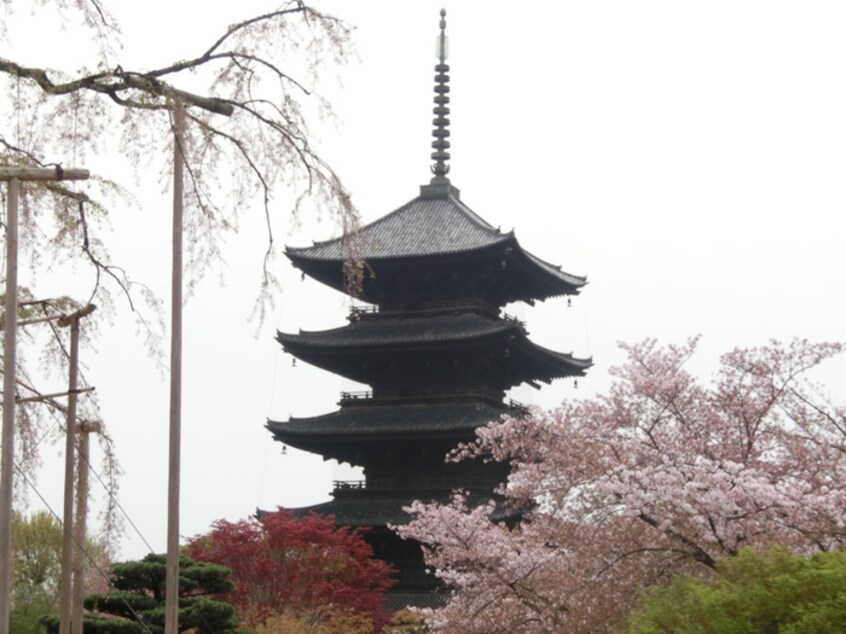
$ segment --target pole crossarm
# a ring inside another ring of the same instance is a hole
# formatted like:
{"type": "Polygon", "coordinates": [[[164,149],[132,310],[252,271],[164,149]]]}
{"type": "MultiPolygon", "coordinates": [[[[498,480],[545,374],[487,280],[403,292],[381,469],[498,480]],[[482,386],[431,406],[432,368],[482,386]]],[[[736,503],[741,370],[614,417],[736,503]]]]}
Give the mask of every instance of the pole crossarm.
{"type": "Polygon", "coordinates": [[[87,304],[87,305],[70,314],[61,316],[58,321],[58,325],[61,327],[69,327],[74,321],[91,314],[96,310],[96,305],[92,304],[87,304]]]}
{"type": "Polygon", "coordinates": [[[233,115],[234,111],[234,107],[229,103],[221,99],[210,97],[205,97],[174,88],[170,90],[177,96],[181,98],[190,104],[213,113],[222,115],[229,117],[233,115]]]}
{"type": "Polygon", "coordinates": [[[18,327],[59,320],[65,316],[58,313],[58,315],[52,315],[20,321],[16,322],[18,327]]]}
{"type": "Polygon", "coordinates": [[[80,394],[94,391],[96,388],[92,386],[81,388],[73,390],[48,394],[39,395],[30,397],[15,398],[16,403],[20,403],[35,402],[65,396],[69,396],[73,394],[80,394]]]}
{"type": "MultiPolygon", "coordinates": [[[[77,318],[86,316],[96,309],[96,305],[90,304],[71,314],[57,314],[24,320],[16,322],[18,327],[32,325],[52,321],[58,321],[58,325],[62,327],[66,327],[70,325],[70,320],[77,316],[77,318]]],[[[3,324],[0,324],[0,330],[3,330],[3,324]]]]}
{"type": "Polygon", "coordinates": [[[66,168],[56,165],[55,167],[47,168],[17,167],[0,167],[0,181],[9,181],[13,179],[17,179],[21,181],[53,181],[76,180],[86,180],[90,177],[90,173],[88,169],[66,168]]]}

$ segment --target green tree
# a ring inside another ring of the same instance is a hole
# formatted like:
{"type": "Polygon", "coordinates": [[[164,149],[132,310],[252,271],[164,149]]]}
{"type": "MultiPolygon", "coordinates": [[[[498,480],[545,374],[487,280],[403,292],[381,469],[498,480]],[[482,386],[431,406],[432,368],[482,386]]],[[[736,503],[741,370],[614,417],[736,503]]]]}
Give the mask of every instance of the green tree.
{"type": "MultiPolygon", "coordinates": [[[[60,522],[49,512],[39,511],[29,515],[14,513],[12,517],[12,587],[13,591],[12,626],[11,630],[17,634],[30,634],[40,631],[40,619],[56,609],[58,598],[63,530],[60,522]]],[[[100,560],[104,559],[106,551],[103,545],[95,541],[87,541],[85,550],[87,554],[100,560]]]]}
{"type": "Polygon", "coordinates": [[[702,580],[687,576],[679,576],[668,586],[652,590],[645,599],[642,609],[631,615],[628,634],[655,634],[668,632],[683,634],[832,634],[846,632],[846,552],[837,551],[816,554],[809,558],[800,557],[783,547],[775,546],[759,552],[747,547],[734,556],[718,561],[716,576],[710,580],[702,580]]]}
{"type": "MultiPolygon", "coordinates": [[[[164,632],[165,606],[166,555],[149,554],[142,560],[115,564],[111,567],[113,592],[89,595],[85,600],[85,608],[91,613],[85,616],[83,629],[86,634],[160,634],[164,632]]],[[[229,568],[181,557],[179,567],[179,632],[190,630],[199,634],[224,634],[240,632],[234,606],[212,598],[217,594],[232,590],[229,568]]],[[[58,632],[58,618],[51,617],[45,620],[49,632],[58,632]]]]}
{"type": "Polygon", "coordinates": [[[40,511],[28,516],[14,513],[12,519],[12,533],[13,549],[12,560],[14,601],[16,606],[29,606],[35,603],[51,605],[54,601],[57,594],[60,572],[62,537],[62,526],[49,512],[40,511]]]}

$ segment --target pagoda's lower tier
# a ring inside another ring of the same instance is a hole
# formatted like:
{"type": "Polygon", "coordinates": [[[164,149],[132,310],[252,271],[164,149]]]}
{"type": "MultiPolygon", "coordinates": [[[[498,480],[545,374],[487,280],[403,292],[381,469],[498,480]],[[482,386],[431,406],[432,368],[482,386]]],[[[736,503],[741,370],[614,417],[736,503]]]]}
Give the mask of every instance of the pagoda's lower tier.
{"type": "MultiPolygon", "coordinates": [[[[437,600],[430,595],[439,588],[438,580],[425,569],[421,548],[417,542],[401,540],[389,527],[406,523],[410,519],[405,510],[416,500],[446,503],[455,489],[466,492],[468,504],[475,506],[489,502],[495,489],[507,479],[507,464],[479,460],[445,461],[446,455],[460,443],[473,441],[476,430],[506,415],[525,415],[527,410],[516,404],[507,405],[484,392],[472,396],[464,392],[451,397],[441,394],[439,400],[399,400],[346,396],[340,410],[320,416],[291,419],[287,422],[268,421],[267,426],[277,440],[291,446],[364,468],[364,480],[335,482],[332,501],[295,510],[299,514],[331,515],[338,526],[367,527],[366,538],[373,548],[375,556],[391,564],[397,571],[394,592],[410,605],[426,606],[437,600]]],[[[505,510],[496,508],[497,517],[506,518],[505,510]]]]}
{"type": "MultiPolygon", "coordinates": [[[[363,536],[373,549],[374,556],[390,564],[395,570],[396,585],[390,590],[388,602],[394,610],[409,606],[420,607],[436,607],[443,601],[443,586],[425,565],[420,545],[416,541],[400,539],[390,527],[406,524],[411,516],[404,510],[416,500],[446,504],[450,501],[450,494],[442,492],[438,494],[422,495],[418,492],[413,495],[381,495],[377,492],[368,492],[365,487],[357,489],[336,488],[333,501],[293,510],[298,517],[313,513],[323,516],[332,516],[336,525],[367,529],[363,536]]],[[[519,511],[507,508],[500,502],[495,502],[491,518],[495,521],[514,521],[519,515],[519,511]]],[[[494,498],[491,494],[469,493],[465,500],[468,507],[473,508],[490,503],[494,498]]]]}

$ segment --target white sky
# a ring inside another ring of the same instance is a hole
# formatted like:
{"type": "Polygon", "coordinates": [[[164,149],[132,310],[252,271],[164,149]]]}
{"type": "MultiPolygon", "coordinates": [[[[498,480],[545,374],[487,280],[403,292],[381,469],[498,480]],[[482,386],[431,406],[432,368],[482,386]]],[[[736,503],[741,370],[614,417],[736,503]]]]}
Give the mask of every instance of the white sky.
{"type": "MultiPolygon", "coordinates": [[[[516,389],[515,398],[545,406],[608,388],[607,368],[622,361],[615,342],[655,337],[669,344],[702,333],[701,359],[693,366],[707,372],[723,351],[776,338],[845,339],[844,242],[846,191],[846,4],[836,1],[719,0],[709,2],[608,0],[520,5],[496,1],[447,3],[452,85],[452,178],[466,204],[495,226],[514,230],[525,249],[591,282],[569,309],[561,298],[536,307],[512,306],[538,344],[594,358],[596,365],[576,391],[568,380],[538,391],[516,389]]],[[[340,295],[283,267],[284,290],[276,315],[261,327],[248,323],[264,247],[259,208],[228,247],[224,279],[210,274],[186,309],[181,534],[189,536],[205,530],[215,518],[239,519],[260,508],[315,503],[328,499],[332,479],[348,477],[350,471],[290,449],[285,456],[263,426],[267,417],[282,420],[332,411],[340,391],[358,386],[283,355],[273,339],[275,328],[313,330],[342,325],[350,304],[340,295]]],[[[434,55],[440,2],[336,2],[318,4],[355,25],[360,61],[342,71],[343,86],[326,85],[342,124],[314,127],[326,157],[346,181],[366,223],[416,197],[418,186],[428,180],[434,55]]],[[[149,362],[130,328],[121,323],[104,332],[96,356],[85,358],[125,472],[121,483],[120,502],[156,552],[165,550],[168,400],[167,380],[149,362]]],[[[211,41],[226,24],[268,8],[255,0],[243,0],[226,10],[202,1],[114,3],[127,35],[126,55],[153,64],[186,57],[211,41]]],[[[153,174],[140,191],[142,210],[127,209],[115,216],[115,245],[132,273],[168,298],[169,196],[160,192],[153,174]]],[[[61,447],[46,448],[47,467],[38,484],[58,510],[61,447]]],[[[283,239],[294,246],[334,236],[332,223],[307,220],[283,239]]],[[[840,403],[846,401],[841,359],[821,374],[840,403]]],[[[143,556],[147,547],[128,530],[121,556],[143,556]]]]}

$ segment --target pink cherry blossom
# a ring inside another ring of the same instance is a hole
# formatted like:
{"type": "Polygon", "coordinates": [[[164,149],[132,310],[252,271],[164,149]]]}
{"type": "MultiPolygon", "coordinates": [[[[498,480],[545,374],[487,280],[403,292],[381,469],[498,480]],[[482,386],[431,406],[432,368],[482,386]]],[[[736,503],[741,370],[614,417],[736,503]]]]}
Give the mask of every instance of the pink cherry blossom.
{"type": "Polygon", "coordinates": [[[565,404],[553,411],[534,410],[528,419],[507,418],[479,430],[476,442],[456,449],[449,460],[489,459],[511,461],[512,473],[501,491],[503,503],[513,505],[515,522],[491,522],[493,504],[470,509],[459,493],[449,505],[414,503],[411,522],[396,531],[423,544],[427,562],[453,591],[446,607],[428,613],[429,622],[438,632],[599,632],[612,630],[636,603],[645,588],[681,573],[709,576],[718,557],[734,554],[742,547],[780,543],[804,553],[844,547],[846,540],[846,408],[829,404],[806,375],[809,370],[842,350],[842,344],[811,344],[802,340],[730,352],[722,357],[720,367],[710,384],[704,384],[685,369],[685,362],[696,351],[696,338],[684,345],[661,347],[653,340],[625,347],[628,362],[612,371],[616,381],[606,397],[565,404]],[[517,523],[518,509],[529,509],[517,523]]]}

